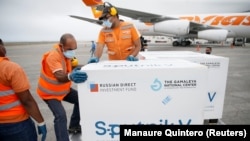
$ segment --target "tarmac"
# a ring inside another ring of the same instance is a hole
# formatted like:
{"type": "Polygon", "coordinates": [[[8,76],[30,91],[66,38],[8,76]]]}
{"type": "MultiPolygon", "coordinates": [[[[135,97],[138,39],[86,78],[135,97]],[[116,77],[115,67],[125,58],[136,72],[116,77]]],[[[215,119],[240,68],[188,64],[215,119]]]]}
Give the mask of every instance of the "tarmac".
{"type": "MultiPolygon", "coordinates": [[[[212,54],[229,58],[229,62],[228,75],[226,87],[226,94],[224,102],[223,113],[222,119],[220,119],[218,124],[235,125],[241,124],[242,125],[246,125],[250,124],[250,60],[250,43],[243,47],[239,46],[231,47],[229,44],[223,45],[220,44],[200,45],[199,49],[196,45],[194,45],[187,47],[173,47],[167,44],[149,44],[148,51],[191,51],[203,53],[205,52],[205,46],[213,46],[212,54]]],[[[7,55],[11,60],[21,65],[25,71],[30,81],[31,87],[30,91],[37,102],[40,109],[45,119],[48,131],[47,136],[47,141],[56,141],[53,123],[54,118],[52,113],[49,109],[45,102],[40,99],[36,93],[37,82],[40,72],[40,64],[43,53],[47,51],[52,47],[55,42],[40,42],[42,43],[30,42],[32,43],[26,42],[28,43],[6,43],[7,55]]],[[[86,64],[90,57],[91,42],[80,42],[79,40],[76,55],[79,61],[79,64],[86,64]]],[[[68,122],[74,105],[64,102],[63,102],[68,118],[68,122]]],[[[81,134],[76,135],[70,135],[71,141],[82,141],[81,134]]],[[[107,55],[105,51],[101,59],[102,60],[107,60],[107,55]]],[[[77,89],[76,83],[72,86],[77,89]]]]}

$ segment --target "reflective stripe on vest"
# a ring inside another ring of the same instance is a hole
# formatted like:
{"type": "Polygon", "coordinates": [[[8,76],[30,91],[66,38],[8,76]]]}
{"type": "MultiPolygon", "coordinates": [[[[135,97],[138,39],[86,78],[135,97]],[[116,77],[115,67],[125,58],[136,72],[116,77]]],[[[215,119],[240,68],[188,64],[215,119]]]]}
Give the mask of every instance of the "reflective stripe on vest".
{"type": "Polygon", "coordinates": [[[15,92],[9,87],[5,86],[1,84],[0,85],[0,98],[2,98],[3,102],[2,100],[1,104],[2,102],[2,105],[0,105],[0,111],[2,111],[10,109],[16,106],[21,105],[21,103],[18,99],[14,100],[10,103],[4,103],[5,100],[3,100],[4,98],[4,97],[8,96],[9,97],[11,96],[16,97],[15,94],[15,92]]]}
{"type": "Polygon", "coordinates": [[[2,111],[10,109],[16,106],[21,105],[21,102],[20,101],[17,101],[13,102],[9,104],[7,104],[0,106],[0,111],[2,111]]]}
{"type": "Polygon", "coordinates": [[[132,24],[128,24],[121,27],[122,30],[128,29],[133,27],[133,25],[132,24]]]}
{"type": "Polygon", "coordinates": [[[38,88],[45,93],[49,95],[63,95],[69,93],[69,90],[61,91],[57,92],[49,90],[43,87],[39,84],[38,83],[38,88]]]}
{"type": "Polygon", "coordinates": [[[40,77],[49,83],[56,85],[63,84],[65,84],[56,80],[53,80],[47,77],[42,73],[40,73],[40,77]]]}
{"type": "Polygon", "coordinates": [[[101,32],[106,32],[106,33],[114,31],[111,29],[105,28],[101,30],[103,31],[101,32]]]}
{"type": "MultiPolygon", "coordinates": [[[[0,111],[2,111],[10,109],[16,106],[21,105],[21,102],[18,100],[16,100],[12,102],[7,104],[0,105],[0,111]]],[[[9,90],[0,90],[0,98],[2,98],[8,96],[13,96],[11,95],[15,96],[15,92],[11,89],[9,90]]],[[[3,85],[2,87],[4,87],[3,85]]]]}
{"type": "Polygon", "coordinates": [[[14,92],[13,90],[7,90],[5,91],[0,91],[0,97],[3,96],[7,96],[15,93],[14,92]]]}

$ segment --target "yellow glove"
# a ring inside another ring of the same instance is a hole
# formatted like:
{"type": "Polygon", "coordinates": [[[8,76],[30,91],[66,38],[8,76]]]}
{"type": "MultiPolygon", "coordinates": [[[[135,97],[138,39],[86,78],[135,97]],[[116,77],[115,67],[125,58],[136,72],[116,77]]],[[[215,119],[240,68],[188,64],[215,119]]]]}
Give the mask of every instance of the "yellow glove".
{"type": "Polygon", "coordinates": [[[72,67],[74,67],[78,66],[78,61],[76,57],[74,57],[74,59],[73,57],[71,61],[72,67]]]}

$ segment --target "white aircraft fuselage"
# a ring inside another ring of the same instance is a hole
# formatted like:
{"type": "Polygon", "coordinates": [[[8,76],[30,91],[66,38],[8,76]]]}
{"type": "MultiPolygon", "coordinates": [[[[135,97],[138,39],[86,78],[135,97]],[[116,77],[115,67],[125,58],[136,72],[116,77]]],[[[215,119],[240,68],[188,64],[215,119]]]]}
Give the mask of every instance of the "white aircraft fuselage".
{"type": "MultiPolygon", "coordinates": [[[[178,18],[202,24],[205,26],[209,26],[218,27],[222,29],[225,29],[229,31],[227,37],[227,38],[236,37],[245,37],[250,38],[250,13],[230,13],[224,14],[218,13],[220,14],[207,14],[187,15],[169,15],[169,16],[178,18]]],[[[176,35],[167,33],[168,32],[161,32],[155,31],[155,25],[151,24],[153,25],[143,23],[136,20],[132,20],[131,22],[133,22],[142,35],[147,35],[151,36],[158,35],[177,36],[176,35]]],[[[164,28],[172,28],[167,26],[164,28]]]]}

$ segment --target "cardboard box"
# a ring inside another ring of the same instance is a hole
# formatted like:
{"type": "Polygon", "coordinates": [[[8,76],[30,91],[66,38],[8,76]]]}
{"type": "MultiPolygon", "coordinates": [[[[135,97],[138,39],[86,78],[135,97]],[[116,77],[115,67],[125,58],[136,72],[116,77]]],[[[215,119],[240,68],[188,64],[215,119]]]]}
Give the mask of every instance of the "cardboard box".
{"type": "Polygon", "coordinates": [[[220,56],[210,55],[195,52],[187,51],[151,51],[147,52],[140,52],[140,55],[139,55],[141,59],[152,60],[166,60],[175,58],[182,59],[190,61],[207,66],[208,68],[208,89],[206,95],[205,105],[204,110],[204,118],[207,119],[220,119],[222,118],[224,102],[226,92],[226,88],[227,78],[228,72],[229,58],[220,56]]]}
{"type": "Polygon", "coordinates": [[[137,124],[135,125],[145,124],[170,125],[168,124],[182,125],[203,124],[204,119],[203,112],[205,94],[207,91],[207,76],[208,70],[206,66],[188,61],[175,59],[168,59],[167,61],[155,60],[142,60],[134,62],[124,61],[105,61],[97,63],[93,63],[82,67],[82,71],[88,72],[88,79],[85,83],[77,84],[78,89],[82,130],[82,139],[88,141],[108,141],[119,141],[119,124],[137,124]]]}

